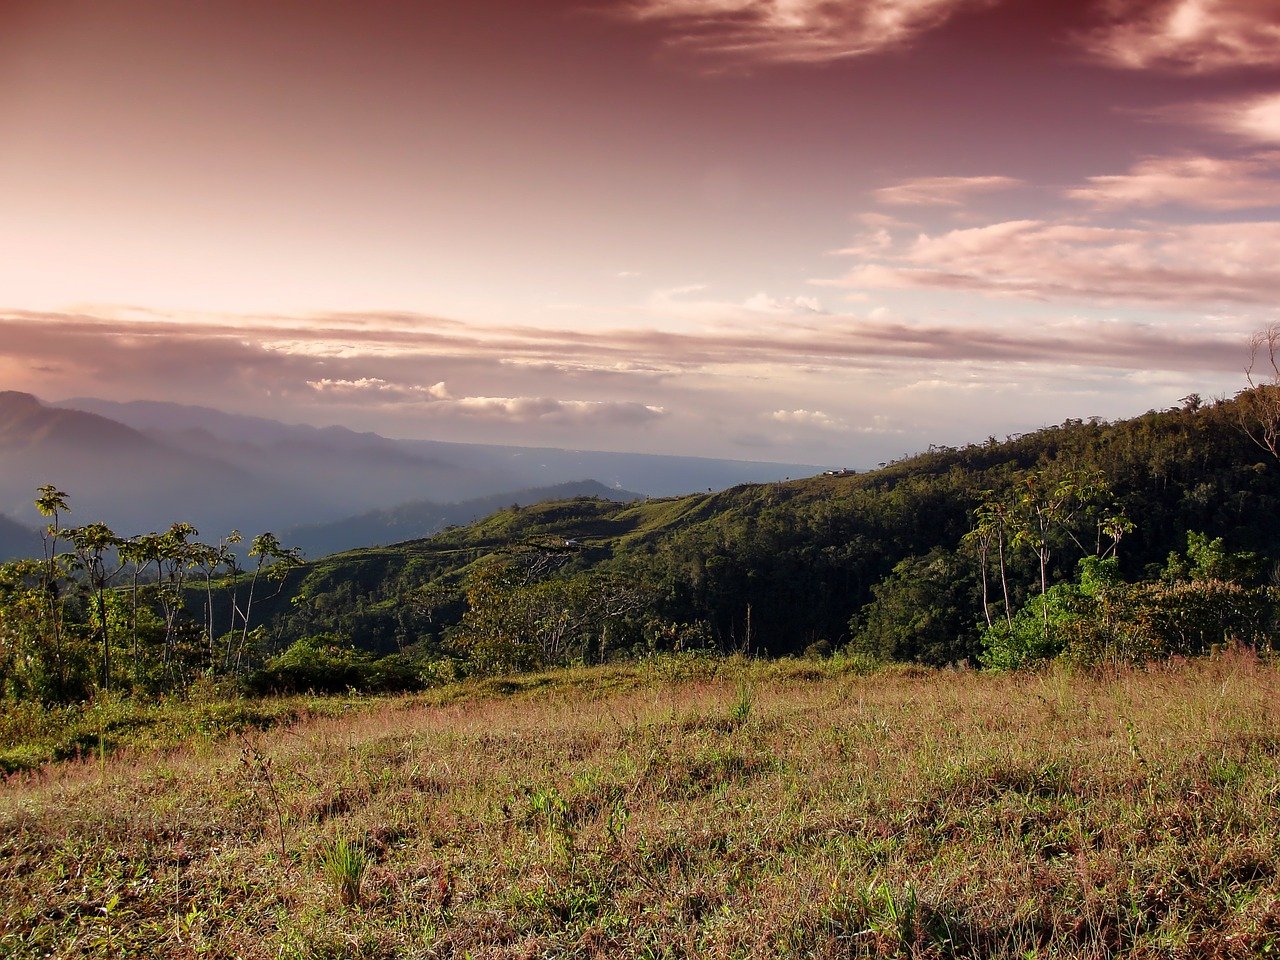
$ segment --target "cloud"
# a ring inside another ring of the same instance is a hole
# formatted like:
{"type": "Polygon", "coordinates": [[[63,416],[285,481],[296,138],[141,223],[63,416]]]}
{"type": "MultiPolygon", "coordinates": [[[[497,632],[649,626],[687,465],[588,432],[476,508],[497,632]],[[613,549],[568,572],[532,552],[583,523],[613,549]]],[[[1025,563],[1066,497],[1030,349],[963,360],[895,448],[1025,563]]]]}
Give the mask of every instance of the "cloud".
{"type": "MultiPolygon", "coordinates": [[[[676,396],[693,408],[709,389],[729,394],[781,378],[816,383],[818,377],[911,368],[934,370],[939,363],[1022,364],[1126,370],[1240,371],[1246,333],[1257,326],[1256,318],[1225,318],[1208,328],[1183,330],[1128,322],[1087,323],[1072,319],[1056,323],[968,324],[914,323],[891,316],[830,315],[747,330],[724,328],[679,333],[645,327],[596,330],[518,327],[458,331],[451,342],[433,338],[415,348],[390,331],[391,350],[369,329],[362,354],[317,358],[310,343],[302,353],[245,338],[242,324],[233,328],[185,323],[159,324],[164,336],[138,336],[138,322],[105,317],[0,312],[0,361],[30,372],[52,364],[60,373],[28,377],[25,388],[76,396],[90,382],[123,398],[167,396],[224,406],[233,399],[247,409],[278,401],[315,411],[321,405],[481,423],[642,424],[662,420],[676,396]],[[421,376],[424,364],[435,376],[421,376]]],[[[348,337],[317,322],[317,337],[348,337]]]]}
{"type": "Polygon", "coordinates": [[[821,301],[814,297],[804,296],[777,298],[770,296],[764,292],[760,292],[746,299],[742,305],[745,309],[756,312],[775,314],[787,314],[824,313],[821,301]]]}
{"type": "Polygon", "coordinates": [[[705,293],[706,287],[701,284],[689,284],[677,287],[656,290],[648,297],[646,308],[651,312],[668,318],[707,324],[728,323],[733,324],[792,316],[802,317],[826,312],[818,297],[809,296],[777,297],[761,291],[741,301],[718,300],[704,296],[698,297],[692,295],[705,293]]]}
{"type": "Polygon", "coordinates": [[[797,409],[793,410],[777,410],[769,415],[769,419],[776,422],[795,425],[811,426],[829,430],[840,429],[845,426],[844,421],[819,410],[797,409]]]}
{"type": "Polygon", "coordinates": [[[873,197],[882,204],[922,206],[927,205],[961,206],[973,195],[1017,187],[1023,184],[1021,180],[1004,176],[952,177],[943,176],[912,179],[873,191],[873,197]]]}
{"type": "Polygon", "coordinates": [[[516,423],[554,423],[558,424],[636,426],[668,416],[668,411],[662,406],[632,402],[563,400],[540,397],[465,397],[454,401],[451,405],[455,411],[465,416],[516,423]]]}
{"type": "Polygon", "coordinates": [[[365,377],[354,380],[324,378],[316,380],[308,380],[307,384],[320,395],[329,395],[341,398],[371,398],[388,402],[404,402],[408,401],[427,402],[451,399],[445,383],[441,381],[429,386],[391,383],[382,378],[365,377]]]}
{"type": "Polygon", "coordinates": [[[1172,204],[1211,210],[1233,210],[1280,205],[1280,153],[1271,152],[1238,159],[1223,159],[1200,156],[1147,158],[1135,164],[1127,174],[1089,177],[1087,186],[1068,190],[1067,196],[1103,209],[1111,209],[1132,206],[1147,207],[1172,204]]]}
{"type": "Polygon", "coordinates": [[[1213,119],[1213,125],[1219,129],[1255,141],[1280,144],[1280,93],[1269,93],[1221,105],[1213,119]]]}
{"type": "Polygon", "coordinates": [[[491,397],[485,396],[453,397],[443,380],[429,386],[391,382],[379,377],[364,377],[357,379],[323,379],[306,381],[307,385],[319,396],[340,402],[384,406],[421,406],[432,415],[449,415],[514,423],[549,423],[638,425],[666,416],[666,408],[636,402],[565,400],[546,397],[491,397]]]}
{"type": "Polygon", "coordinates": [[[1181,73],[1202,74],[1237,68],[1273,68],[1280,60],[1280,21],[1274,4],[1265,0],[1112,0],[1107,24],[1083,37],[1084,45],[1097,57],[1114,66],[1132,69],[1163,69],[1181,73]]]}
{"type": "Polygon", "coordinates": [[[851,4],[826,0],[632,0],[622,9],[631,20],[664,24],[671,30],[665,42],[669,49],[719,62],[742,65],[756,63],[820,63],[861,56],[906,44],[921,33],[941,25],[961,9],[984,7],[994,0],[860,0],[851,4]]]}
{"type": "Polygon", "coordinates": [[[874,263],[862,263],[840,279],[814,282],[857,289],[943,289],[1039,300],[1063,299],[1138,303],[1150,306],[1184,308],[1190,304],[1232,304],[1273,305],[1280,286],[1280,221],[1216,224],[1160,225],[1114,228],[1019,219],[932,236],[923,234],[874,263]]]}
{"type": "Polygon", "coordinates": [[[1217,100],[1176,103],[1139,112],[1149,119],[1171,123],[1190,124],[1228,135],[1247,142],[1269,145],[1280,144],[1280,92],[1268,92],[1217,100]]]}

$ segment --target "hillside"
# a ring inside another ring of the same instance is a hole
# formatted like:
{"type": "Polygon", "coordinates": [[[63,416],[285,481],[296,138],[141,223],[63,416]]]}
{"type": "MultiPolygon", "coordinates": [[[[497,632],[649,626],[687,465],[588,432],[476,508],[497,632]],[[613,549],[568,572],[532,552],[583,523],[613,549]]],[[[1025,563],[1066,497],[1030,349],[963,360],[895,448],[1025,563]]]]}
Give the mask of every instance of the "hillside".
{"type": "Polygon", "coordinates": [[[305,556],[317,557],[365,546],[376,546],[428,537],[450,526],[471,523],[509,505],[527,506],[547,501],[578,497],[599,497],[624,502],[640,499],[638,494],[606,487],[596,481],[585,480],[537,488],[511,491],[452,503],[441,503],[425,500],[402,504],[393,508],[373,511],[329,523],[307,525],[287,529],[281,535],[282,541],[302,550],[305,556]]]}
{"type": "MultiPolygon", "coordinates": [[[[958,449],[935,450],[865,473],[737,487],[717,493],[622,504],[584,498],[500,512],[471,525],[391,547],[353,551],[318,560],[296,575],[270,609],[277,644],[317,630],[332,630],[372,649],[442,638],[464,609],[459,590],[486,557],[506,557],[543,547],[560,553],[561,575],[613,575],[647,587],[650,617],[722,650],[745,649],[780,654],[849,640],[851,618],[866,615],[872,600],[908,603],[913,588],[941,604],[934,635],[949,637],[947,650],[918,655],[943,662],[975,654],[980,610],[978,564],[961,540],[973,527],[973,509],[994,491],[1010,492],[1019,470],[1098,470],[1134,527],[1117,550],[1122,574],[1131,579],[1147,576],[1173,552],[1185,549],[1189,530],[1222,539],[1231,551],[1255,551],[1263,561],[1280,560],[1280,468],[1239,430],[1236,406],[1231,401],[1209,407],[1154,412],[1116,423],[1073,421],[1027,435],[958,449]],[[428,618],[404,599],[425,584],[456,597],[428,618]],[[556,547],[571,539],[573,550],[556,547]]],[[[1052,581],[1072,576],[1081,553],[1069,545],[1054,551],[1048,572],[1052,581]]],[[[1027,556],[1010,557],[1016,576],[1011,600],[1021,603],[1033,580],[1027,556]]],[[[626,642],[642,646],[660,641],[639,630],[626,642]]]]}

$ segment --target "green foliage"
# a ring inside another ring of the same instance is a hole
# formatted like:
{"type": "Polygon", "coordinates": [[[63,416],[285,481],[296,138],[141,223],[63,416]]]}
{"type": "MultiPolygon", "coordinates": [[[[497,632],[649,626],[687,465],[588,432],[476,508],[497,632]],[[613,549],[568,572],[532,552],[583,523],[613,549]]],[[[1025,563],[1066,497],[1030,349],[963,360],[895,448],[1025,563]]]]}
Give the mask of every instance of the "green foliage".
{"type": "MultiPolygon", "coordinates": [[[[426,540],[328,557],[299,572],[280,600],[260,604],[274,643],[332,630],[367,650],[384,652],[419,643],[433,647],[433,656],[477,657],[477,670],[600,659],[599,635],[583,630],[548,657],[541,640],[550,621],[531,614],[526,624],[517,600],[538,606],[535,591],[489,607],[484,618],[464,599],[468,583],[527,548],[578,541],[556,570],[535,580],[570,581],[583,576],[613,576],[646,592],[645,610],[630,623],[616,621],[606,641],[606,653],[698,646],[781,655],[852,636],[873,645],[904,637],[898,657],[959,660],[976,648],[970,623],[1012,619],[1032,595],[1072,577],[1081,556],[1116,554],[1125,579],[1158,574],[1171,550],[1183,550],[1188,530],[1202,531],[1268,563],[1280,557],[1280,468],[1258,463],[1256,448],[1241,431],[1233,402],[1182,407],[1115,423],[1076,420],[1009,440],[938,449],[863,474],[738,487],[724,492],[623,504],[578,499],[509,510],[426,540]],[[951,652],[924,641],[937,655],[914,648],[933,628],[910,629],[906,611],[887,618],[877,640],[859,635],[896,604],[882,595],[911,591],[896,566],[936,551],[956,557],[963,586],[923,611],[941,623],[957,613],[951,652]],[[305,581],[305,599],[290,605],[286,599],[305,581]],[[430,585],[426,604],[410,602],[418,589],[430,585]]],[[[573,592],[557,584],[545,587],[546,595],[573,592]]]]}
{"type": "Polygon", "coordinates": [[[1160,578],[1168,582],[1217,580],[1241,583],[1249,582],[1256,576],[1260,563],[1259,555],[1249,551],[1227,552],[1222,537],[1211,538],[1206,534],[1188,530],[1187,535],[1185,558],[1172,551],[1169,555],[1160,578]]]}
{"type": "Polygon", "coordinates": [[[1081,636],[1091,636],[1100,599],[1118,584],[1118,563],[1114,556],[1104,558],[1094,556],[1081,559],[1077,582],[1056,584],[1040,595],[1035,595],[1010,619],[996,620],[982,637],[983,648],[982,663],[992,669],[1018,669],[1044,663],[1057,657],[1080,643],[1081,636]]]}
{"type": "Polygon", "coordinates": [[[922,557],[912,557],[898,563],[890,575],[872,588],[873,601],[850,621],[853,638],[849,645],[851,651],[882,661],[904,661],[941,665],[966,660],[977,653],[976,609],[970,572],[956,557],[939,548],[922,557]]]}
{"type": "Polygon", "coordinates": [[[264,693],[336,693],[354,690],[368,692],[396,692],[422,689],[425,684],[417,665],[410,656],[400,654],[377,658],[365,651],[361,651],[331,634],[306,637],[294,642],[286,651],[270,659],[250,680],[251,689],[264,693]]]}
{"type": "Polygon", "coordinates": [[[242,575],[230,546],[241,539],[234,532],[215,547],[195,541],[198,531],[188,523],[174,523],[167,531],[122,538],[100,521],[67,528],[61,522],[69,509],[66,494],[49,484],[40,488],[34,505],[50,522],[45,530],[43,557],[0,565],[0,701],[36,700],[46,704],[66,704],[119,692],[141,696],[180,695],[202,676],[242,671],[251,642],[262,636],[251,622],[255,587],[260,579],[281,584],[285,575],[299,563],[295,550],[285,549],[271,533],[255,537],[248,554],[256,560],[245,597],[239,591],[242,575]],[[213,582],[227,570],[229,626],[218,651],[213,602],[213,582]],[[204,578],[204,606],[198,617],[189,583],[197,576],[204,578]]]}
{"type": "Polygon", "coordinates": [[[1100,593],[1091,612],[1090,629],[1078,633],[1068,653],[1076,662],[1134,662],[1178,655],[1198,655],[1225,644],[1240,643],[1253,647],[1270,647],[1276,626],[1278,592],[1272,588],[1249,588],[1230,581],[1201,579],[1174,583],[1152,582],[1124,584],[1100,593]]]}
{"type": "Polygon", "coordinates": [[[932,450],[875,471],[626,504],[580,498],[508,510],[426,540],[351,552],[304,564],[269,533],[253,538],[239,561],[231,547],[239,535],[202,545],[188,525],[125,539],[96,524],[65,529],[66,495],[51,487],[40,490],[40,508],[50,519],[45,554],[19,577],[23,587],[0,590],[0,687],[6,696],[64,702],[113,689],[138,696],[181,691],[202,676],[255,674],[261,689],[403,689],[458,675],[494,674],[677,650],[823,656],[842,641],[856,659],[941,664],[983,658],[990,666],[1032,664],[1063,653],[1083,659],[1151,657],[1219,642],[1204,619],[1224,610],[1220,633],[1257,638],[1262,597],[1139,588],[1139,577],[1161,577],[1166,584],[1223,582],[1249,589],[1259,571],[1280,558],[1280,469],[1257,461],[1257,449],[1239,427],[1243,401],[1193,404],[1116,423],[1074,421],[1004,441],[932,450]],[[1116,584],[1067,583],[1083,557],[1113,558],[1116,584]]]}
{"type": "Polygon", "coordinates": [[[509,557],[492,557],[473,568],[466,584],[467,610],[449,639],[468,655],[474,669],[482,673],[515,672],[594,659],[601,663],[613,647],[627,645],[643,629],[638,619],[645,609],[646,592],[621,578],[605,574],[558,575],[561,557],[540,550],[509,557]]]}
{"type": "Polygon", "coordinates": [[[360,904],[362,883],[368,864],[368,860],[363,845],[338,836],[321,849],[319,860],[321,871],[343,906],[354,906],[360,904]]]}

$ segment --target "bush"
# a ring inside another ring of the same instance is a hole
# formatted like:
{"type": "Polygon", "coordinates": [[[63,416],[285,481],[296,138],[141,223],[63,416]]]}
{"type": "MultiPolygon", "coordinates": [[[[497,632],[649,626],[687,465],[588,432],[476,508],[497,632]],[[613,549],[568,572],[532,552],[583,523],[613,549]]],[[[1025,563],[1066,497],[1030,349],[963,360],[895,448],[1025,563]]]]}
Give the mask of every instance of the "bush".
{"type": "Polygon", "coordinates": [[[279,655],[271,659],[252,679],[251,687],[259,693],[336,693],[351,690],[366,692],[395,692],[419,690],[424,687],[423,677],[412,660],[401,653],[378,658],[344,643],[331,633],[301,638],[279,655]]]}
{"type": "Polygon", "coordinates": [[[1077,637],[1069,653],[1074,660],[1087,663],[1110,661],[1132,662],[1174,655],[1206,654],[1215,644],[1236,641],[1252,646],[1269,646],[1276,619],[1277,590],[1265,588],[1248,588],[1233,582],[1212,579],[1187,582],[1122,584],[1099,595],[1095,617],[1096,630],[1077,637]]]}
{"type": "Polygon", "coordinates": [[[973,588],[963,566],[952,554],[937,548],[926,556],[909,558],[897,564],[890,575],[871,589],[875,599],[849,621],[852,637],[849,646],[851,652],[882,661],[906,661],[938,666],[970,659],[977,651],[977,634],[971,613],[974,607],[973,588]]]}

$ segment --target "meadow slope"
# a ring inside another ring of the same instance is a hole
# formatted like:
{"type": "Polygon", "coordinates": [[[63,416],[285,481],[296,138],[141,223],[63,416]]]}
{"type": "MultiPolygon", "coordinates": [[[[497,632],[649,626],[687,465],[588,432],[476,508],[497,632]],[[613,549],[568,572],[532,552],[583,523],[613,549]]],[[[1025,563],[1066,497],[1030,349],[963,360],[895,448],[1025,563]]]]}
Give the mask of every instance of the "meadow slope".
{"type": "Polygon", "coordinates": [[[7,957],[1061,957],[1247,957],[1280,952],[1280,671],[1244,651],[1202,661],[1100,674],[1005,674],[907,669],[862,674],[851,663],[680,658],[455,686],[416,697],[360,701],[334,715],[232,736],[196,736],[170,751],[123,751],[10,778],[0,789],[0,955],[7,957]]]}

